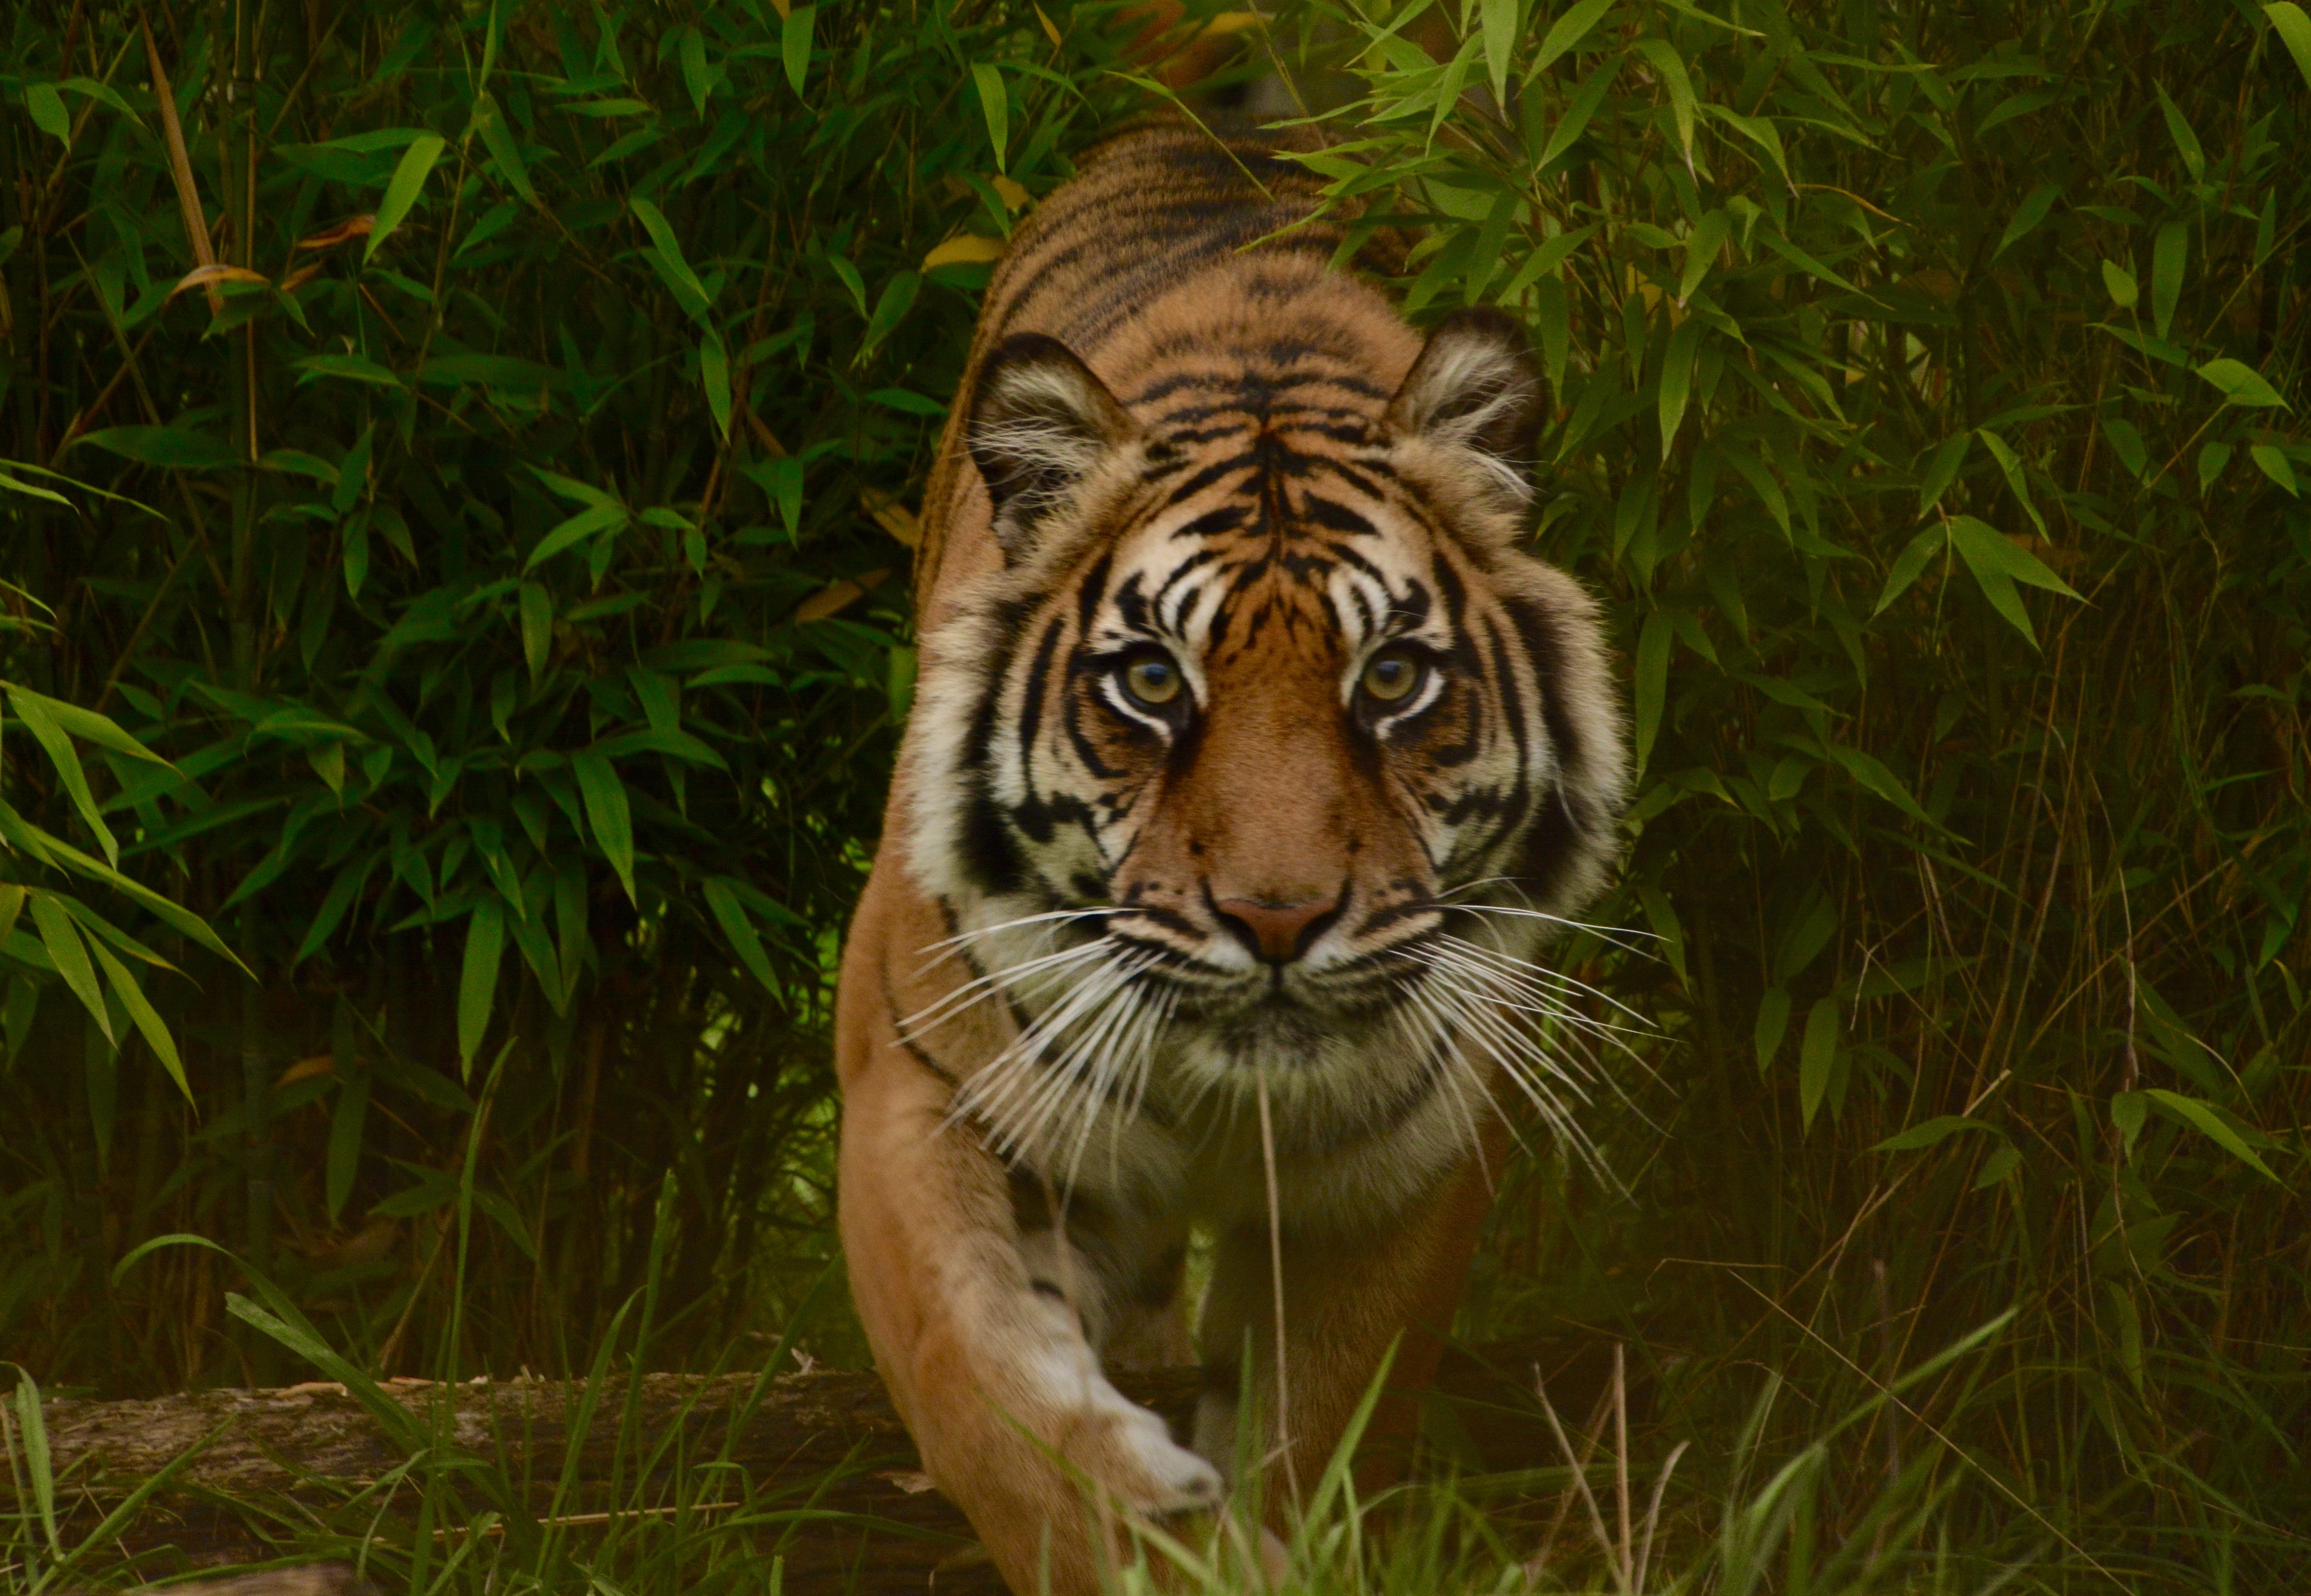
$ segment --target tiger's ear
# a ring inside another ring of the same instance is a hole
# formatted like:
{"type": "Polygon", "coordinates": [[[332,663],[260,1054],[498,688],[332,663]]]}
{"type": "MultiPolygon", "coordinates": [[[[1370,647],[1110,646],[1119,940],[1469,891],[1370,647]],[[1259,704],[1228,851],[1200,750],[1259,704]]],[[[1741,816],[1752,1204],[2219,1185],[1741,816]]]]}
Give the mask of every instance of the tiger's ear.
{"type": "Polygon", "coordinates": [[[1132,435],[1133,423],[1107,388],[1063,343],[1042,334],[1023,333],[1007,337],[989,356],[977,375],[966,445],[990,492],[994,511],[994,529],[1007,559],[1018,559],[1029,547],[1035,521],[1066,498],[1073,486],[1132,435]]]}
{"type": "Polygon", "coordinates": [[[1471,308],[1453,313],[1436,326],[1388,409],[1387,421],[1400,433],[1473,451],[1520,502],[1530,496],[1533,446],[1543,415],[1546,388],[1523,328],[1511,317],[1494,308],[1471,308]]]}

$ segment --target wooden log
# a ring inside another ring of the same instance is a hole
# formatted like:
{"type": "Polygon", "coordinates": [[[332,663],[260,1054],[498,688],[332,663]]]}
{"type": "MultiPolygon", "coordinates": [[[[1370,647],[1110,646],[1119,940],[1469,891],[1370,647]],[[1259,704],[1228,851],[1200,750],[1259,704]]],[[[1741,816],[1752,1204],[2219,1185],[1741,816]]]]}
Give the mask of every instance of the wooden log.
{"type": "MultiPolygon", "coordinates": [[[[176,1465],[168,1481],[119,1536],[118,1553],[139,1579],[294,1555],[347,1557],[368,1540],[406,1550],[416,1532],[413,1504],[429,1474],[463,1509],[432,1534],[446,1544],[482,1511],[584,1535],[653,1524],[708,1523],[746,1497],[751,1514],[807,1509],[784,1546],[787,1591],[1000,1592],[960,1513],[934,1489],[877,1378],[870,1373],[819,1369],[777,1377],[655,1374],[605,1380],[587,1418],[588,1393],[579,1382],[528,1379],[452,1384],[397,1379],[382,1388],[408,1417],[389,1427],[339,1384],[318,1382],[276,1390],[222,1390],[131,1401],[48,1400],[43,1411],[67,1548],[141,1483],[176,1465]],[[422,1459],[397,1491],[362,1494],[415,1456],[422,1459]],[[687,1471],[686,1504],[677,1502],[676,1476],[687,1471]],[[736,1471],[696,1472],[708,1462],[736,1465],[736,1471]]],[[[1569,1425],[1588,1413],[1605,1371],[1598,1344],[1519,1343],[1448,1359],[1438,1388],[1462,1462],[1496,1470],[1549,1466],[1559,1461],[1530,1403],[1530,1370],[1547,1363],[1553,1398],[1569,1425]]],[[[1120,1375],[1126,1394],[1182,1425],[1199,1386],[1195,1370],[1120,1375]]],[[[351,1565],[300,1570],[296,1586],[234,1587],[214,1596],[325,1596],[353,1589],[351,1565]]],[[[766,1548],[778,1531],[762,1529],[754,1539],[766,1548]]]]}

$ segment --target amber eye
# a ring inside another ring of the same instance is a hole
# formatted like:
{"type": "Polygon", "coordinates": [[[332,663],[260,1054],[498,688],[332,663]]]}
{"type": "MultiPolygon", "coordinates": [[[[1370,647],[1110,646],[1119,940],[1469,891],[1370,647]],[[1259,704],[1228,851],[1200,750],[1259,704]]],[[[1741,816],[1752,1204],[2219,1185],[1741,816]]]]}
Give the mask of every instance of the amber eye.
{"type": "Polygon", "coordinates": [[[1132,657],[1117,672],[1128,695],[1138,703],[1152,707],[1164,706],[1179,697],[1182,685],[1181,672],[1175,663],[1164,654],[1150,652],[1132,657]]]}
{"type": "Polygon", "coordinates": [[[1365,696],[1381,704],[1394,704],[1409,697],[1421,683],[1425,668],[1417,657],[1405,648],[1386,648],[1373,657],[1365,668],[1359,684],[1365,696]]]}

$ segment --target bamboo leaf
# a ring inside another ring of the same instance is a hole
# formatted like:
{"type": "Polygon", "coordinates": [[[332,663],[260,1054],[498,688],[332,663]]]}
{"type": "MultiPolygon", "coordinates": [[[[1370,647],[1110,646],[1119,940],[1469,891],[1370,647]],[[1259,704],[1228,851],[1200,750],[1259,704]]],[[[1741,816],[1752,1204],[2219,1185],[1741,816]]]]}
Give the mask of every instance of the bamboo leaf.
{"type": "Polygon", "coordinates": [[[71,135],[70,118],[56,85],[46,83],[35,83],[26,88],[27,107],[36,128],[68,144],[71,135]]]}
{"type": "Polygon", "coordinates": [[[612,502],[589,508],[554,526],[540,541],[527,558],[522,568],[525,572],[577,544],[602,533],[625,528],[632,518],[624,505],[612,502]]]}
{"type": "Polygon", "coordinates": [[[636,897],[633,872],[633,842],[629,800],[624,786],[609,759],[597,750],[590,749],[574,755],[571,763],[581,792],[588,821],[602,855],[614,869],[632,903],[636,897]]]}
{"type": "Polygon", "coordinates": [[[2151,301],[2155,331],[2161,340],[2168,337],[2184,284],[2188,253],[2188,226],[2177,219],[2162,224],[2156,233],[2153,247],[2151,301]]]}
{"type": "Polygon", "coordinates": [[[1959,1115],[1945,1115],[1933,1118],[1874,1144],[1870,1150],[1877,1152],[1909,1151],[1922,1150],[1935,1146],[1950,1136],[1963,1131],[1976,1130],[2001,1136],[1995,1128],[1979,1121],[1959,1115]]]}
{"type": "Polygon", "coordinates": [[[1817,1000],[1810,1009],[1801,1043],[1799,1084],[1802,1122],[1809,1130],[1832,1082],[1836,1061],[1842,1017],[1840,1003],[1832,997],[1817,1000]]]}
{"type": "Polygon", "coordinates": [[[798,5],[784,12],[781,27],[781,51],[785,74],[794,93],[798,97],[803,96],[811,53],[815,5],[798,5]]]}
{"type": "Polygon", "coordinates": [[[2061,190],[2058,185],[2042,183],[2034,188],[2020,204],[2002,233],[1992,257],[1993,262],[2010,248],[2037,227],[2060,196],[2061,190]]]}
{"type": "Polygon", "coordinates": [[[2245,1138],[2213,1106],[2199,1099],[2162,1088],[2147,1088],[2144,1096],[2210,1138],[2237,1160],[2277,1184],[2283,1184],[2245,1138]]]}
{"type": "Polygon", "coordinates": [[[508,126],[493,96],[484,92],[477,98],[474,116],[475,124],[491,157],[495,160],[504,179],[522,199],[534,206],[541,204],[511,129],[508,126]]]}
{"type": "Polygon", "coordinates": [[[1522,7],[1519,0],[1481,0],[1479,23],[1485,57],[1496,103],[1504,105],[1508,102],[1506,82],[1513,50],[1518,38],[1522,7]]]}
{"type": "Polygon", "coordinates": [[[976,63],[972,67],[972,78],[999,171],[1007,171],[1007,160],[1009,107],[1008,96],[1000,70],[990,63],[976,63]]]}
{"type": "Polygon", "coordinates": [[[173,1037],[128,968],[99,940],[88,944],[112,990],[159,1060],[188,1102],[193,1100],[187,1078],[173,1037]]]}
{"type": "Polygon", "coordinates": [[[2293,57],[2307,86],[2311,86],[2311,16],[2291,0],[2284,0],[2279,4],[2265,4],[2264,13],[2293,57]]]}
{"type": "Polygon", "coordinates": [[[505,935],[504,907],[499,897],[484,896],[471,914],[462,964],[458,1009],[458,1031],[461,1071],[469,1083],[473,1061],[485,1033],[493,1004],[505,935]]]}
{"type": "Polygon", "coordinates": [[[366,1070],[354,1073],[348,1079],[344,1074],[346,1065],[340,1063],[340,1092],[333,1112],[325,1161],[325,1208],[333,1225],[338,1219],[352,1191],[357,1175],[371,1085],[366,1070]]]}
{"type": "Polygon", "coordinates": [[[1635,699],[1634,761],[1638,771],[1644,769],[1658,732],[1666,702],[1668,669],[1675,632],[1666,615],[1657,610],[1644,622],[1636,651],[1635,699]]]}
{"type": "Polygon", "coordinates": [[[1616,0],[1582,0],[1557,19],[1544,36],[1530,71],[1535,76],[1546,70],[1591,32],[1611,8],[1616,0]]]}
{"type": "Polygon", "coordinates": [[[2224,393],[2226,405],[2250,407],[2275,407],[2291,409],[2270,383],[2254,369],[2239,361],[2227,357],[2216,359],[2198,368],[2198,375],[2224,393]]]}
{"type": "Polygon", "coordinates": [[[1636,48],[1657,70],[1670,100],[1672,114],[1681,152],[1687,165],[1691,167],[1696,117],[1696,97],[1683,59],[1668,41],[1650,37],[1638,40],[1636,48]]]}
{"type": "Polygon", "coordinates": [[[1758,1068],[1761,1075],[1769,1071],[1785,1033],[1792,1009],[1791,994],[1781,987],[1769,987],[1762,995],[1753,1033],[1753,1040],[1758,1068]]]}
{"type": "Polygon", "coordinates": [[[57,702],[9,683],[5,694],[21,720],[48,756],[82,818],[101,846],[109,861],[118,866],[118,843],[103,819],[89,786],[83,763],[53,711],[57,702]]]}
{"type": "Polygon", "coordinates": [[[744,964],[764,988],[776,990],[773,972],[759,933],[746,912],[732,882],[725,877],[710,877],[702,883],[702,893],[725,937],[744,964]]]}
{"type": "Polygon", "coordinates": [[[388,237],[401,224],[422,195],[425,180],[446,147],[446,141],[433,135],[423,135],[411,142],[397,163],[375,214],[376,218],[363,249],[362,261],[366,266],[388,237]]]}
{"type": "Polygon", "coordinates": [[[1890,567],[1886,583],[1871,613],[1873,618],[1880,614],[1916,580],[1934,556],[1948,546],[1948,532],[1942,525],[1936,525],[1921,532],[1910,541],[1890,567]]]}
{"type": "Polygon", "coordinates": [[[1696,355],[1704,324],[1696,318],[1689,318],[1671,333],[1666,348],[1659,380],[1658,408],[1662,456],[1665,461],[1681,423],[1690,392],[1696,355]]]}
{"type": "Polygon", "coordinates": [[[59,976],[96,1022],[106,1040],[118,1047],[109,1015],[82,934],[53,893],[39,892],[31,894],[29,908],[44,946],[59,976]]]}

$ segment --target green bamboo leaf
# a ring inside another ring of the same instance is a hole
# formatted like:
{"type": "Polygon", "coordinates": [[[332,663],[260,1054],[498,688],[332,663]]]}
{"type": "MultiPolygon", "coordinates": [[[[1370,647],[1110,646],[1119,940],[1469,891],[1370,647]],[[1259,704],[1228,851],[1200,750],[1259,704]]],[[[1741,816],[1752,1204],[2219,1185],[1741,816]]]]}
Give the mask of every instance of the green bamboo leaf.
{"type": "Polygon", "coordinates": [[[678,58],[685,82],[693,100],[694,115],[702,118],[707,101],[716,85],[716,77],[707,61],[704,36],[695,25],[685,25],[680,31],[678,58]]]}
{"type": "Polygon", "coordinates": [[[2291,496],[2299,496],[2298,484],[2289,458],[2282,450],[2272,445],[2254,445],[2250,453],[2254,462],[2266,476],[2291,496]]]}
{"type": "Polygon", "coordinates": [[[1995,1136],[2003,1134],[1984,1122],[1960,1115],[1944,1115],[1933,1118],[1874,1144],[1870,1150],[1875,1152],[1914,1151],[1931,1147],[1952,1135],[1969,1130],[1980,1130],[1995,1136]]]}
{"type": "Polygon", "coordinates": [[[1583,0],[1556,19],[1545,35],[1530,72],[1537,76],[1588,35],[1611,8],[1616,0],[1583,0]]]}
{"type": "Polygon", "coordinates": [[[1644,622],[1636,650],[1634,715],[1635,763],[1639,772],[1646,765],[1665,709],[1668,670],[1674,637],[1674,629],[1666,615],[1657,610],[1644,622]]]}
{"type": "Polygon", "coordinates": [[[64,142],[69,144],[71,134],[70,118],[57,87],[48,82],[30,84],[26,90],[27,107],[37,128],[64,142]]]}
{"type": "Polygon", "coordinates": [[[1518,35],[1522,0],[1480,0],[1479,22],[1483,47],[1496,105],[1508,104],[1506,80],[1518,35]]]}
{"type": "Polygon", "coordinates": [[[1697,99],[1683,60],[1675,48],[1664,39],[1647,38],[1638,40],[1636,48],[1655,68],[1669,96],[1682,154],[1688,168],[1692,165],[1697,99]]]}
{"type": "Polygon", "coordinates": [[[2223,393],[2227,405],[2248,407],[2275,407],[2291,409],[2269,382],[2254,369],[2237,360],[2226,357],[2214,360],[2198,368],[2198,374],[2223,393]]]}
{"type": "Polygon", "coordinates": [[[2168,337],[2185,281],[2188,248],[2188,224],[2176,219],[2162,224],[2155,234],[2152,264],[2152,308],[2155,330],[2161,340],[2168,337]]]}
{"type": "Polygon", "coordinates": [[[338,1220],[356,1180],[371,1086],[366,1071],[342,1079],[338,1097],[333,1112],[325,1163],[325,1209],[333,1224],[338,1220]]]}
{"type": "Polygon", "coordinates": [[[2264,13],[2292,56],[2307,87],[2311,85],[2311,16],[2291,0],[2284,0],[2279,4],[2265,4],[2264,13]]]}
{"type": "Polygon", "coordinates": [[[1998,434],[1988,428],[1977,429],[1985,445],[2000,467],[2011,492],[2020,503],[2042,536],[2048,536],[2045,519],[2036,510],[2019,459],[1998,434]]]}
{"type": "Polygon", "coordinates": [[[24,1447],[25,1462],[35,1505],[43,1526],[50,1557],[61,1559],[65,1554],[59,1537],[56,1511],[54,1467],[39,1390],[32,1375],[20,1365],[13,1365],[20,1379],[11,1396],[17,1432],[24,1447]]]}
{"type": "Polygon", "coordinates": [[[2149,463],[2147,447],[2138,429],[2124,418],[2113,414],[2105,414],[2101,419],[2101,427],[2115,455],[2130,475],[2139,481],[2145,475],[2149,463]]]}
{"type": "Polygon", "coordinates": [[[989,63],[976,63],[972,67],[972,78],[999,170],[1006,171],[1009,106],[1007,92],[999,68],[989,63]]]}
{"type": "Polygon", "coordinates": [[[1689,397],[1695,362],[1703,325],[1697,318],[1689,318],[1671,333],[1666,347],[1659,382],[1658,408],[1662,455],[1665,461],[1681,422],[1689,397]]]}
{"type": "Polygon", "coordinates": [[[1859,784],[1914,819],[1932,828],[1940,829],[1895,773],[1874,755],[1846,745],[1828,744],[1827,752],[1859,784]]]}
{"type": "Polygon", "coordinates": [[[88,783],[83,763],[53,711],[58,702],[9,683],[5,690],[9,702],[48,756],[80,815],[102,848],[109,862],[118,865],[118,842],[104,822],[88,783]]]}
{"type": "Polygon", "coordinates": [[[365,266],[388,236],[400,225],[420,197],[425,180],[447,145],[443,138],[429,134],[416,137],[404,153],[389,179],[363,250],[362,260],[365,266]]]}
{"type": "Polygon", "coordinates": [[[173,1037],[129,970],[100,941],[92,940],[88,945],[113,991],[155,1055],[188,1102],[192,1100],[188,1081],[173,1037]]]}
{"type": "Polygon", "coordinates": [[[43,892],[31,894],[28,906],[45,948],[58,974],[93,1018],[108,1042],[118,1047],[108,1009],[83,937],[54,894],[43,892]]]}
{"type": "Polygon", "coordinates": [[[2196,182],[2204,181],[2206,163],[2203,148],[2182,111],[2173,101],[2162,85],[2153,84],[2161,109],[2171,136],[2192,179],[2196,182]]]}
{"type": "Polygon", "coordinates": [[[1837,1055],[1842,1008],[1835,998],[1825,998],[1816,1001],[1810,1009],[1801,1043],[1800,1060],[1800,1089],[1802,1122],[1809,1130],[1832,1081],[1837,1055]]]}
{"type": "Polygon", "coordinates": [[[1689,301],[1715,263],[1731,233],[1731,219],[1724,210],[1712,210],[1696,223],[1685,241],[1686,258],[1678,294],[1680,302],[1689,301]]]}
{"type": "Polygon", "coordinates": [[[2042,183],[2034,188],[2019,205],[2001,237],[1992,257],[1993,261],[2003,255],[2009,248],[2036,228],[2044,220],[2062,193],[2058,185],[2042,183]]]}
{"type": "Polygon", "coordinates": [[[1762,995],[1753,1033],[1753,1041],[1760,1075],[1769,1071],[1785,1033],[1791,1013],[1792,1000],[1788,991],[1779,987],[1770,987],[1762,995]]]}
{"type": "Polygon", "coordinates": [[[2101,271],[2106,288],[2115,303],[2121,309],[2132,309],[2139,301],[2139,285],[2136,278],[2126,269],[2106,258],[2101,263],[2101,271]]]}
{"type": "Polygon", "coordinates": [[[719,334],[710,327],[703,332],[700,346],[701,383],[719,435],[728,440],[733,411],[733,394],[728,353],[719,334]]]}
{"type": "Polygon", "coordinates": [[[719,926],[745,966],[767,989],[776,990],[773,972],[759,933],[746,912],[732,882],[725,877],[711,877],[702,883],[702,892],[719,926]]]}
{"type": "Polygon", "coordinates": [[[1993,606],[2036,648],[2036,636],[2014,584],[2019,581],[2073,598],[2081,597],[2046,566],[2001,532],[1974,517],[1951,517],[1948,524],[1950,539],[1993,606]]]}
{"type": "Polygon", "coordinates": [[[802,97],[811,54],[815,5],[798,5],[790,8],[784,16],[781,27],[781,49],[784,71],[790,86],[798,97],[802,97]]]}
{"type": "Polygon", "coordinates": [[[894,274],[885,285],[870,317],[854,366],[863,365],[912,308],[921,281],[919,274],[910,269],[894,274]]]}
{"type": "Polygon", "coordinates": [[[677,237],[658,207],[647,199],[633,198],[629,208],[649,233],[656,249],[650,262],[692,318],[702,319],[711,306],[712,297],[687,261],[677,237]]]}
{"type": "Polygon", "coordinates": [[[536,581],[524,581],[519,589],[518,606],[524,657],[534,683],[548,658],[552,639],[553,604],[547,590],[536,581]]]}
{"type": "Polygon", "coordinates": [[[599,850],[615,872],[631,902],[635,900],[632,832],[628,796],[608,757],[592,748],[573,756],[571,768],[580,789],[587,817],[599,850]]]}
{"type": "Polygon", "coordinates": [[[1922,477],[1918,513],[1923,515],[1932,510],[1943,495],[1961,467],[1971,444],[1972,432],[1959,432],[1947,439],[1937,448],[1922,477]]]}
{"type": "Polygon", "coordinates": [[[1917,580],[1934,556],[1948,547],[1948,534],[1945,526],[1938,524],[1921,532],[1905,547],[1889,570],[1887,581],[1871,613],[1873,618],[1880,614],[1917,580]]]}
{"type": "Polygon", "coordinates": [[[568,477],[533,465],[528,469],[549,489],[573,501],[591,506],[620,504],[620,501],[608,492],[573,478],[568,477]]]}
{"type": "Polygon", "coordinates": [[[470,1083],[472,1064],[485,1033],[493,1004],[505,935],[504,907],[494,895],[484,897],[471,915],[462,964],[458,1008],[458,1032],[462,1077],[470,1083]]]}
{"type": "Polygon", "coordinates": [[[1597,230],[1592,224],[1547,239],[1540,249],[1530,255],[1498,296],[1503,301],[1513,301],[1544,276],[1556,271],[1575,249],[1587,240],[1597,230]]]}
{"type": "Polygon", "coordinates": [[[485,147],[506,180],[522,199],[536,207],[540,202],[514,135],[493,96],[484,92],[475,100],[474,122],[485,147]]]}
{"type": "Polygon", "coordinates": [[[2275,1183],[2283,1184],[2238,1131],[2210,1104],[2199,1099],[2162,1088],[2149,1088],[2143,1095],[2216,1143],[2230,1155],[2275,1183]]]}
{"type": "Polygon", "coordinates": [[[526,573],[545,561],[582,541],[606,532],[624,529],[632,519],[624,505],[613,502],[597,505],[579,512],[549,530],[526,559],[523,568],[526,573]]]}
{"type": "Polygon", "coordinates": [[[1574,92],[1561,119],[1557,122],[1534,167],[1546,168],[1566,152],[1580,136],[1595,114],[1626,58],[1618,54],[1592,72],[1574,92]]]}
{"type": "Polygon", "coordinates": [[[231,449],[225,443],[187,428],[174,426],[123,426],[85,432],[74,440],[74,447],[94,446],[144,465],[165,469],[207,470],[229,468],[238,463],[231,449]]]}

